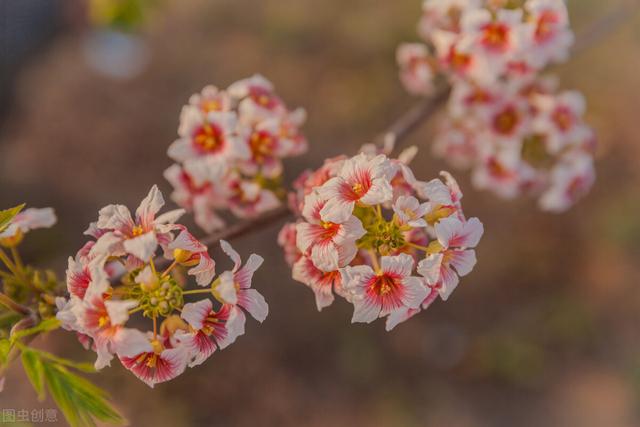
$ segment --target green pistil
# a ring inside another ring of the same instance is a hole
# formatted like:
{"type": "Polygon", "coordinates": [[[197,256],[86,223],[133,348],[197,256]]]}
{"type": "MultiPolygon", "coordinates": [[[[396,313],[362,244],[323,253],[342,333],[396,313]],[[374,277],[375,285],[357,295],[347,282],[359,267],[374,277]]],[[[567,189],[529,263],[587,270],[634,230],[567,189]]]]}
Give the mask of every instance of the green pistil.
{"type": "Polygon", "coordinates": [[[353,212],[361,221],[366,232],[364,236],[356,242],[359,249],[373,250],[382,255],[386,255],[400,248],[406,246],[403,230],[393,219],[388,221],[374,208],[357,207],[353,212]]]}
{"type": "Polygon", "coordinates": [[[160,286],[152,290],[145,290],[140,287],[134,289],[131,296],[138,300],[144,316],[151,318],[161,316],[165,317],[170,314],[176,309],[180,308],[184,305],[183,290],[173,278],[165,276],[162,279],[160,286]]]}

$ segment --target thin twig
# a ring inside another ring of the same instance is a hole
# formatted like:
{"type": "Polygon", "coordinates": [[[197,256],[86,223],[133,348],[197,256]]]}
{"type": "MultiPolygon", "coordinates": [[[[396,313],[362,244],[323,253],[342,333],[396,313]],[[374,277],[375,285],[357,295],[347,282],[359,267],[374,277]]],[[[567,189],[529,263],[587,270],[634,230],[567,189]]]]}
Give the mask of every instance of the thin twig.
{"type": "Polygon", "coordinates": [[[577,38],[571,50],[572,55],[580,53],[591,47],[601,41],[627,20],[633,17],[637,11],[640,4],[639,0],[624,0],[620,6],[603,17],[590,24],[587,29],[583,30],[577,38]]]}
{"type": "Polygon", "coordinates": [[[21,304],[15,301],[6,294],[0,292],[0,304],[3,305],[13,311],[24,316],[30,316],[32,312],[28,307],[21,304]]]}

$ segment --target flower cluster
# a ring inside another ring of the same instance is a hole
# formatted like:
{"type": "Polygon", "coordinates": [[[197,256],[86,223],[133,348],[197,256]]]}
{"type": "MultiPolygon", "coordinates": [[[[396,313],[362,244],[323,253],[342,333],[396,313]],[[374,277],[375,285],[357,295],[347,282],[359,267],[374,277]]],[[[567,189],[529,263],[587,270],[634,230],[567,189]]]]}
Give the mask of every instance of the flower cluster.
{"type": "Polygon", "coordinates": [[[296,183],[296,192],[289,198],[293,208],[300,210],[302,218],[295,223],[286,224],[279,234],[279,242],[292,269],[294,279],[310,287],[315,294],[318,311],[331,304],[336,293],[354,305],[353,322],[369,322],[386,316],[386,329],[390,330],[431,304],[439,294],[445,301],[458,284],[460,276],[468,274],[476,264],[475,249],[483,232],[483,226],[477,218],[465,219],[460,202],[462,194],[454,179],[446,172],[442,173],[443,180],[437,179],[427,182],[416,179],[408,164],[415,151],[410,149],[395,160],[369,150],[351,158],[341,157],[327,160],[319,170],[305,173],[296,183]]]}
{"type": "Polygon", "coordinates": [[[224,91],[212,86],[205,87],[201,93],[193,95],[180,114],[179,137],[168,149],[168,155],[176,162],[165,171],[164,175],[174,188],[172,198],[177,204],[193,213],[197,224],[208,233],[224,226],[224,221],[218,211],[230,210],[235,216],[242,218],[253,218],[280,205],[284,190],[281,183],[283,172],[282,159],[303,154],[307,148],[307,142],[299,129],[307,118],[303,109],[290,111],[274,91],[273,85],[259,74],[233,83],[224,91]]]}
{"type": "Polygon", "coordinates": [[[244,333],[245,311],[261,322],[267,317],[268,306],[261,294],[251,288],[252,276],[264,260],[253,253],[243,267],[239,254],[225,241],[220,242],[222,249],[232,260],[234,267],[216,276],[216,264],[209,254],[207,248],[184,227],[176,222],[184,211],[180,209],[157,215],[164,203],[162,195],[155,185],[133,215],[124,205],[109,205],[100,210],[97,222],[91,224],[86,234],[92,237],[69,262],[67,273],[67,287],[71,298],[58,300],[58,317],[66,329],[77,331],[81,342],[97,353],[96,369],[109,365],[115,354],[125,367],[150,386],[172,379],[183,372],[187,366],[192,367],[203,362],[217,349],[223,349],[244,333]],[[181,269],[194,278],[201,289],[185,290],[186,279],[181,269]],[[144,318],[153,325],[145,331],[132,325],[142,325],[144,318]],[[185,299],[198,296],[208,297],[191,303],[185,299]],[[155,259],[157,251],[162,251],[164,262],[155,259]],[[160,271],[161,263],[169,265],[160,271]]]}
{"type": "Polygon", "coordinates": [[[573,91],[558,92],[555,82],[539,75],[546,66],[566,59],[574,39],[569,23],[568,13],[563,0],[528,0],[521,2],[477,0],[425,0],[418,31],[426,43],[403,44],[398,48],[397,55],[402,82],[412,94],[429,95],[434,91],[434,80],[437,75],[443,75],[452,87],[445,118],[439,127],[434,150],[457,166],[472,169],[472,180],[477,188],[490,190],[506,199],[524,194],[536,196],[542,209],[557,212],[565,210],[589,190],[595,178],[593,163],[595,140],[593,132],[583,121],[585,102],[581,94],[573,91]]]}

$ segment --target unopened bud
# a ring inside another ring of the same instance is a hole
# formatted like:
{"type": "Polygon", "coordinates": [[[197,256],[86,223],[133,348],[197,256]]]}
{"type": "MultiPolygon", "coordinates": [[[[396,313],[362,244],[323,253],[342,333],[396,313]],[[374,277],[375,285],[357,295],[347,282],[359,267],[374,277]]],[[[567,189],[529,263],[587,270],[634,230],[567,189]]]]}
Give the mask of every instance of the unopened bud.
{"type": "Polygon", "coordinates": [[[13,248],[19,245],[22,241],[24,237],[24,232],[23,234],[22,230],[18,229],[14,235],[12,236],[0,239],[0,246],[2,246],[6,248],[13,248]]]}
{"type": "Polygon", "coordinates": [[[153,277],[148,281],[146,281],[140,284],[141,289],[146,292],[150,292],[155,290],[160,286],[160,282],[157,276],[153,274],[153,277]]]}
{"type": "Polygon", "coordinates": [[[187,250],[176,248],[178,249],[174,249],[173,254],[175,261],[185,266],[192,266],[197,265],[199,259],[192,259],[193,253],[187,250]]]}
{"type": "Polygon", "coordinates": [[[189,328],[186,322],[177,315],[171,315],[165,319],[162,323],[160,327],[161,334],[165,334],[167,331],[169,335],[173,335],[177,330],[181,330],[188,331],[189,328]]]}

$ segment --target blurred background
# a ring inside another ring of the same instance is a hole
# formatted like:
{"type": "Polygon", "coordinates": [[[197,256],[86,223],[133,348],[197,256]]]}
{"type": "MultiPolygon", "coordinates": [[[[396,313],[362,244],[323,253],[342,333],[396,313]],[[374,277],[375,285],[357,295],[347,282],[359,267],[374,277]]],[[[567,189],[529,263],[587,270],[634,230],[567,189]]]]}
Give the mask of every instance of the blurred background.
{"type": "MultiPolygon", "coordinates": [[[[341,300],[318,314],[311,290],[293,281],[275,241],[279,225],[232,242],[243,255],[255,250],[267,259],[254,282],[270,303],[270,314],[263,326],[249,321],[246,335],[199,367],[152,391],[117,363],[92,379],[110,391],[117,406],[134,425],[179,426],[435,426],[458,427],[511,426],[640,426],[640,145],[637,134],[640,105],[640,15],[636,14],[558,70],[563,87],[583,91],[589,102],[587,119],[599,135],[598,179],[592,192],[565,215],[539,213],[532,201],[506,202],[471,188],[467,173],[455,172],[465,193],[465,212],[484,221],[486,233],[478,249],[478,265],[446,304],[441,302],[387,334],[382,323],[350,325],[352,306],[341,300]]],[[[154,182],[168,195],[170,188],[160,174],[171,163],[164,152],[176,135],[179,111],[190,95],[210,83],[223,87],[258,71],[272,80],[289,107],[304,106],[310,115],[304,130],[311,143],[309,154],[287,163],[287,180],[331,155],[356,152],[414,103],[398,83],[394,54],[398,42],[417,40],[415,28],[420,12],[420,0],[371,1],[361,0],[135,0],[117,11],[101,0],[91,6],[82,0],[0,0],[0,206],[9,207],[23,201],[34,207],[54,206],[60,218],[56,228],[31,234],[24,245],[24,257],[64,273],[67,254],[74,254],[85,240],[82,232],[104,204],[119,202],[135,207],[154,182]],[[119,32],[96,31],[105,22],[119,32]]],[[[26,408],[55,407],[51,401],[38,402],[18,363],[9,374],[0,407],[26,408]]],[[[433,120],[412,134],[409,142],[423,148],[413,166],[419,178],[430,179],[447,166],[430,155],[433,120]]],[[[619,1],[573,0],[568,2],[576,34],[617,7],[619,1]]],[[[39,339],[39,345],[88,361],[94,359],[69,334],[58,333],[39,339]]]]}

